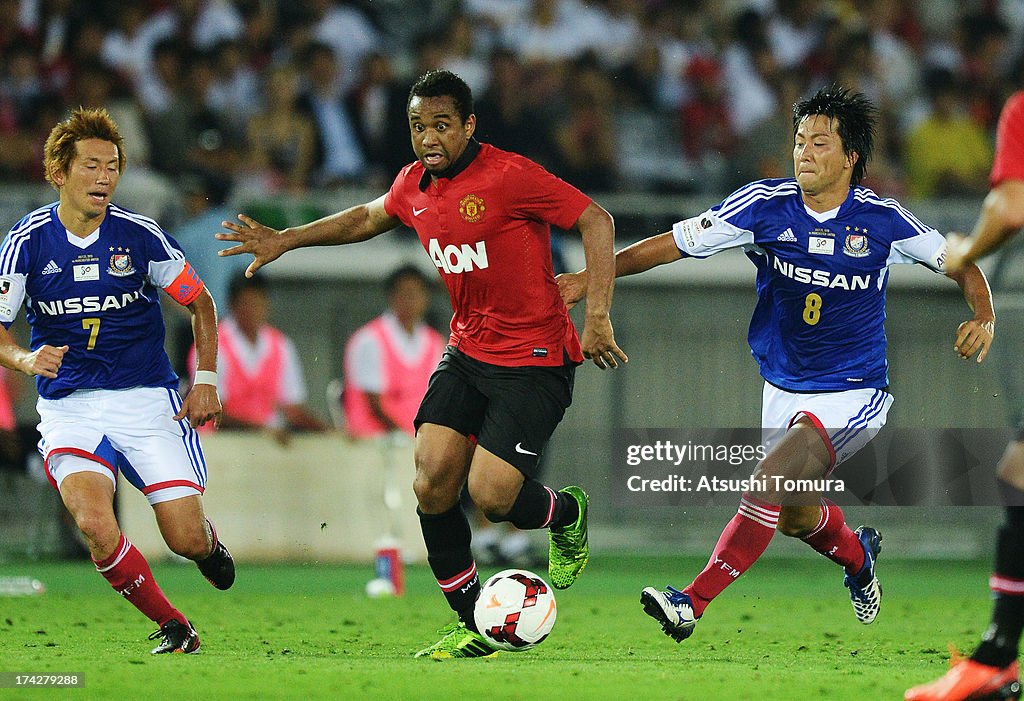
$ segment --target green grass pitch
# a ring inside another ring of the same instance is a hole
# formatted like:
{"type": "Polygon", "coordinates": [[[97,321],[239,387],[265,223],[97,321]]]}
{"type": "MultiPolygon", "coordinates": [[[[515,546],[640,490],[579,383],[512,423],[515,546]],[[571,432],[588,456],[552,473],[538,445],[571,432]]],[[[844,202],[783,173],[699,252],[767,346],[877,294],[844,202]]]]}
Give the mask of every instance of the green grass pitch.
{"type": "Polygon", "coordinates": [[[584,699],[713,701],[718,699],[871,701],[902,698],[903,689],[943,672],[949,643],[971,651],[989,616],[988,563],[880,560],[879,574],[885,592],[879,620],[867,627],[856,622],[837,567],[822,559],[772,558],[770,553],[711,605],[691,639],[676,645],[638,605],[639,590],[646,585],[683,584],[704,565],[701,560],[596,555],[575,587],[558,594],[558,621],[549,639],[536,649],[483,660],[433,661],[412,659],[412,652],[434,641],[436,629],[450,621],[450,614],[426,567],[407,570],[408,594],[399,599],[369,600],[362,594],[371,566],[302,565],[240,566],[234,589],[218,593],[189,565],[165,564],[154,571],[169,598],[194,621],[204,643],[200,655],[151,656],[146,636],[155,628],[112,590],[86,562],[0,566],[0,576],[29,573],[49,586],[44,596],[0,598],[0,672],[84,674],[85,689],[35,690],[0,689],[0,698],[122,699],[169,698],[212,699],[476,699],[573,700],[584,699]]]}

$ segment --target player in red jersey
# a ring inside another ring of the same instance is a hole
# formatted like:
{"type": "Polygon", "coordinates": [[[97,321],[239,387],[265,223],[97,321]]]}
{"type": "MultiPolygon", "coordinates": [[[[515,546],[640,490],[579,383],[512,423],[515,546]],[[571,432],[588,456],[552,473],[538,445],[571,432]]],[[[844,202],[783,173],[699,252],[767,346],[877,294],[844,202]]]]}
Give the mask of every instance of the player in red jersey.
{"type": "Polygon", "coordinates": [[[458,499],[466,483],[471,497],[492,522],[508,521],[522,529],[550,528],[549,574],[556,588],[570,587],[587,563],[587,495],[577,486],[556,492],[534,479],[540,454],[571,401],[575,367],[588,357],[602,370],[628,360],[615,342],[609,315],[614,275],[612,216],[585,195],[526,158],[477,142],[471,91],[462,79],[447,71],[429,71],[412,86],[407,107],[413,150],[418,160],[402,169],[386,195],[302,226],[277,231],[243,215],[216,238],[239,243],[220,255],[253,254],[249,275],[287,251],[300,247],[352,243],[367,240],[403,224],[415,230],[449,290],[453,311],[449,343],[417,414],[415,494],[430,566],[459,622],[446,628],[440,641],[416,654],[436,658],[489,656],[494,651],[477,632],[472,611],[481,586],[470,547],[471,531],[458,499]],[[551,225],[580,232],[590,274],[582,343],[569,317],[554,279],[550,248],[551,225]]]}
{"type": "MultiPolygon", "coordinates": [[[[908,701],[956,701],[1019,698],[1021,689],[1019,677],[1018,646],[1024,624],[1024,423],[1018,414],[1017,436],[1009,444],[997,468],[998,481],[1006,503],[1006,520],[999,530],[996,547],[995,570],[988,581],[995,601],[991,623],[974,653],[968,658],[953,658],[948,673],[933,682],[907,690],[905,697],[908,701]]],[[[945,266],[948,273],[955,273],[1004,244],[1024,226],[1024,91],[1019,91],[1008,99],[1001,114],[997,132],[996,149],[990,180],[991,190],[985,199],[978,219],[969,238],[950,233],[945,266]]]]}

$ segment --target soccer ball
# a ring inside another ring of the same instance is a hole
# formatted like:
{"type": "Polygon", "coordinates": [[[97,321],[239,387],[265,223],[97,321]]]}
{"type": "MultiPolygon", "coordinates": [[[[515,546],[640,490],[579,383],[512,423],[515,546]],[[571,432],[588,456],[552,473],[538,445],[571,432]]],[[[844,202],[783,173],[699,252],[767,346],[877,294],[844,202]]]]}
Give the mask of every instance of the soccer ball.
{"type": "Polygon", "coordinates": [[[525,570],[509,569],[497,573],[485,582],[475,605],[474,614],[476,625],[481,635],[495,648],[508,651],[522,651],[538,645],[550,634],[556,619],[556,603],[551,587],[535,573],[525,570]]]}

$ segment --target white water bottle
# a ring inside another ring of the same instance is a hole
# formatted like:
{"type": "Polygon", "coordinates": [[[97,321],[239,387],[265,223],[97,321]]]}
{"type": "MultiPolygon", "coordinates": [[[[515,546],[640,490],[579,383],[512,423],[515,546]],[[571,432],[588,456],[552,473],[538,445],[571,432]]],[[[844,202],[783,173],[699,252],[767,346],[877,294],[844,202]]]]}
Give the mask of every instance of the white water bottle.
{"type": "Polygon", "coordinates": [[[39,580],[28,576],[0,576],[0,596],[27,596],[40,595],[46,592],[46,586],[39,580]]]}

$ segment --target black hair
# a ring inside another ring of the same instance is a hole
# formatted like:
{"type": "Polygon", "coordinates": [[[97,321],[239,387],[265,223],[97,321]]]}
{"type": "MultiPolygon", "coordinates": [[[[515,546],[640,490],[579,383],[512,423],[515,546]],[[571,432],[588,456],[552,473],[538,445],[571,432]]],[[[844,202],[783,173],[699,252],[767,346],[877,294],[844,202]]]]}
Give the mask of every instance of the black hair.
{"type": "Polygon", "coordinates": [[[425,287],[429,287],[429,282],[426,276],[416,265],[407,264],[401,266],[390,273],[385,281],[385,288],[388,295],[392,294],[403,279],[408,278],[413,278],[419,281],[425,287]]]}
{"type": "Polygon", "coordinates": [[[241,273],[231,279],[228,292],[228,301],[229,305],[234,304],[237,298],[243,291],[252,290],[266,294],[267,292],[267,284],[265,278],[255,275],[250,278],[241,273]]]}
{"type": "Polygon", "coordinates": [[[429,70],[415,82],[410,90],[407,102],[407,111],[413,97],[437,97],[446,96],[451,97],[462,122],[466,122],[470,115],[474,113],[473,99],[471,89],[464,80],[452,72],[445,70],[429,70]]]}
{"type": "Polygon", "coordinates": [[[851,180],[852,185],[860,184],[866,173],[866,166],[872,153],[877,115],[877,107],[862,93],[854,92],[833,83],[830,87],[820,89],[812,96],[796,103],[793,108],[793,129],[794,137],[801,122],[806,118],[813,115],[821,115],[838,121],[838,132],[847,156],[855,152],[860,156],[854,164],[851,180]]]}

